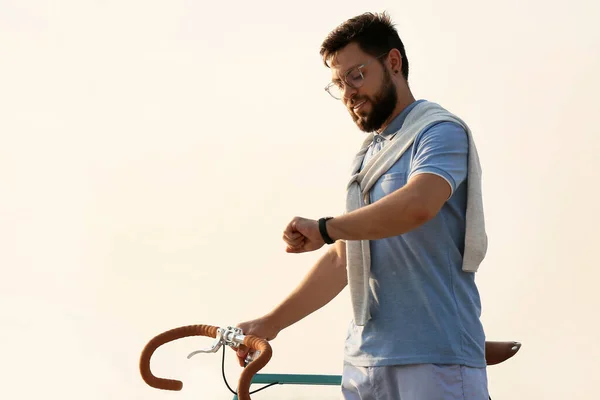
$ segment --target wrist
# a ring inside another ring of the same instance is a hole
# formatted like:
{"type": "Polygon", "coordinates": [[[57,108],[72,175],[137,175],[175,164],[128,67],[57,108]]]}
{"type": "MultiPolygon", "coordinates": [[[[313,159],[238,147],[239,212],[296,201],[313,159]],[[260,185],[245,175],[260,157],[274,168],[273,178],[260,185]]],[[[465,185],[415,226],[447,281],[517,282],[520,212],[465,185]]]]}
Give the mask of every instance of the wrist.
{"type": "Polygon", "coordinates": [[[274,310],[273,311],[263,316],[261,319],[264,326],[268,327],[269,330],[274,331],[275,336],[276,335],[285,328],[284,323],[282,320],[280,313],[274,310]]]}
{"type": "Polygon", "coordinates": [[[335,240],[330,234],[328,229],[327,228],[327,223],[334,219],[332,218],[334,217],[325,217],[319,219],[318,222],[319,231],[323,240],[326,244],[332,244],[336,241],[335,240]]]}

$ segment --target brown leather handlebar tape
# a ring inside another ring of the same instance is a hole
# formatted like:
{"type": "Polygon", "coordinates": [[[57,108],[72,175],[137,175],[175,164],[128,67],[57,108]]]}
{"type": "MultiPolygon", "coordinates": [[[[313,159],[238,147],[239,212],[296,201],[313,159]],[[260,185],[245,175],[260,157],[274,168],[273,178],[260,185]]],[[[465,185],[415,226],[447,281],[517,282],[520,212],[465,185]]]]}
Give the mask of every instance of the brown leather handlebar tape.
{"type": "Polygon", "coordinates": [[[150,386],[159,389],[179,391],[183,385],[181,381],[161,378],[154,376],[150,368],[150,360],[155,350],[162,345],[175,340],[191,336],[209,336],[216,339],[218,327],[207,325],[191,325],[177,328],[167,331],[158,335],[148,342],[141,353],[139,364],[140,373],[144,381],[150,386]]]}
{"type": "Polygon", "coordinates": [[[259,356],[245,367],[239,379],[238,386],[238,400],[250,400],[249,390],[252,379],[256,373],[268,363],[272,355],[272,349],[270,345],[266,340],[251,335],[247,335],[244,340],[244,345],[252,349],[260,351],[259,356]]]}

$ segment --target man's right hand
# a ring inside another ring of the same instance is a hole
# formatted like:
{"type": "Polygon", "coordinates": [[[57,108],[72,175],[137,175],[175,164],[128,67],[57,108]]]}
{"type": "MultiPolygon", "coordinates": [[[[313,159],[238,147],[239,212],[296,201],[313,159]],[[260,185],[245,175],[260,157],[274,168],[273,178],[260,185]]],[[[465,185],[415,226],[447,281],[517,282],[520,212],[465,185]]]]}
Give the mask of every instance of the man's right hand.
{"type": "MultiPolygon", "coordinates": [[[[257,319],[243,322],[236,326],[241,329],[244,335],[252,335],[269,341],[275,339],[281,329],[280,329],[266,316],[257,319]]],[[[239,365],[243,367],[245,359],[249,352],[249,350],[245,345],[240,345],[237,351],[237,354],[239,365]]]]}

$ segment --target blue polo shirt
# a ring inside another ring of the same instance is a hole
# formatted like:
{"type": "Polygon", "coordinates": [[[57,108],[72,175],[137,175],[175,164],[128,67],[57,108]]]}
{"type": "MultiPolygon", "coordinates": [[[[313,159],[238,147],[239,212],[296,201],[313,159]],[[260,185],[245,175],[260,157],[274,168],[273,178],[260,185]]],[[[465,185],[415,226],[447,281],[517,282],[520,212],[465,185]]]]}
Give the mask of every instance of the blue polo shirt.
{"type": "MultiPolygon", "coordinates": [[[[418,134],[413,144],[389,170],[379,179],[370,192],[370,199],[372,203],[404,186],[411,177],[423,173],[435,174],[446,180],[451,188],[452,194],[435,217],[418,228],[398,236],[371,241],[370,313],[372,318],[363,327],[357,326],[351,320],[345,345],[345,361],[357,366],[375,366],[425,363],[460,364],[475,367],[485,367],[485,336],[480,320],[481,304],[473,273],[462,271],[462,256],[464,248],[468,143],[468,137],[461,125],[443,121],[428,128],[418,134]]],[[[405,109],[380,135],[376,135],[365,157],[363,164],[393,139],[417,101],[405,109]]]]}

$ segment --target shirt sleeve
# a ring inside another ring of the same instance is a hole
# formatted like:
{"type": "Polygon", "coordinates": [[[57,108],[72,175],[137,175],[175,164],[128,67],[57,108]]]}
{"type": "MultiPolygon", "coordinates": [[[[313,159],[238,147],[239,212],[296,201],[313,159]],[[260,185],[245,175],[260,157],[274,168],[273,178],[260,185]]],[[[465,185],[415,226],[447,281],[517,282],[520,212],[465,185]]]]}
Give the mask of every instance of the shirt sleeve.
{"type": "Polygon", "coordinates": [[[459,185],[466,179],[468,167],[468,136],[466,131],[461,125],[450,122],[441,122],[429,128],[417,137],[413,149],[413,156],[409,172],[408,180],[421,173],[429,173],[437,175],[445,179],[451,187],[451,196],[459,185]]]}

